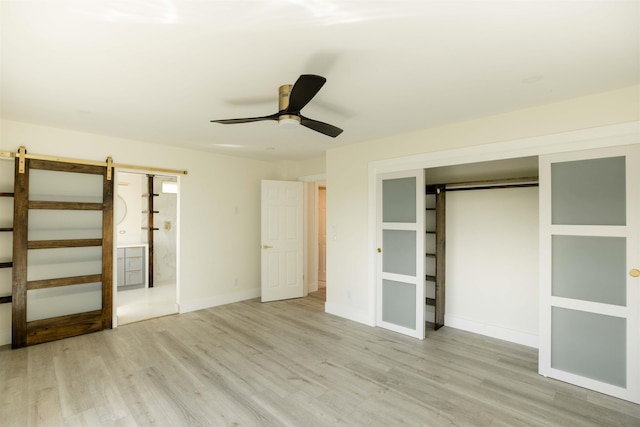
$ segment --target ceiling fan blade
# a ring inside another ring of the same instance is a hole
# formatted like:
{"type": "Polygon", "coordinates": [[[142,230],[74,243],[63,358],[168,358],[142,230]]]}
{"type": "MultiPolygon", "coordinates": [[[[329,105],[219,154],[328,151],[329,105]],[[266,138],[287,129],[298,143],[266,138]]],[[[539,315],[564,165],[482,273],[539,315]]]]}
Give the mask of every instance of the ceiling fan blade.
{"type": "Polygon", "coordinates": [[[326,78],[315,75],[301,75],[293,86],[289,98],[289,105],[285,112],[291,114],[297,114],[317,93],[326,82],[326,78]]]}
{"type": "Polygon", "coordinates": [[[300,116],[301,121],[300,123],[301,125],[313,130],[334,138],[341,134],[343,130],[339,128],[329,124],[315,120],[307,118],[301,115],[300,116]]]}
{"type": "Polygon", "coordinates": [[[247,118],[228,119],[216,120],[209,121],[212,122],[224,124],[228,124],[247,123],[260,121],[271,120],[277,120],[279,115],[278,113],[272,115],[259,117],[247,118]]]}

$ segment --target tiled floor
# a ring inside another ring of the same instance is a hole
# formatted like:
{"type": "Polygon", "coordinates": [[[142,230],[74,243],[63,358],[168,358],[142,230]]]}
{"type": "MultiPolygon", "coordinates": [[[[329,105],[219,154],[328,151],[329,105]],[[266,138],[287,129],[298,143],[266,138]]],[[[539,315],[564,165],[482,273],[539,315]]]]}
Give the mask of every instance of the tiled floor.
{"type": "Polygon", "coordinates": [[[147,288],[124,290],[118,291],[117,296],[117,307],[118,325],[122,325],[172,314],[178,313],[178,308],[176,294],[176,287],[175,283],[160,283],[151,288],[147,288]]]}

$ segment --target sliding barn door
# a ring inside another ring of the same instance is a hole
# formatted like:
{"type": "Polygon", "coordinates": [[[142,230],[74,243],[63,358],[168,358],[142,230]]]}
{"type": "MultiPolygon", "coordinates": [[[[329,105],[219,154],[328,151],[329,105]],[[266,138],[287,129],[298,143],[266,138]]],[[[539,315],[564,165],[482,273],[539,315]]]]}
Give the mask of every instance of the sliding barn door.
{"type": "Polygon", "coordinates": [[[640,145],[542,156],[540,160],[541,332],[539,369],[541,374],[624,399],[640,403],[640,350],[640,205],[640,145]]]}
{"type": "Polygon", "coordinates": [[[378,175],[377,182],[377,296],[376,325],[420,339],[425,339],[425,268],[424,264],[425,246],[425,229],[424,170],[378,175]]]}
{"type": "Polygon", "coordinates": [[[55,340],[110,328],[112,323],[113,180],[108,177],[106,167],[82,165],[33,159],[17,158],[15,172],[12,314],[12,344],[14,348],[55,340]]]}

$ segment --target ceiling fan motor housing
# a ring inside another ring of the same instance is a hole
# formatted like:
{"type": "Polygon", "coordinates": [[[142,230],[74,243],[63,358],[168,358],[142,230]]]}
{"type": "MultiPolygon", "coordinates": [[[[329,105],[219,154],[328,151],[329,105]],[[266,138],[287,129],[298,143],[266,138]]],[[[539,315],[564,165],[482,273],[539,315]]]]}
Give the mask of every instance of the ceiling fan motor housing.
{"type": "Polygon", "coordinates": [[[342,129],[326,123],[303,116],[300,112],[317,93],[326,82],[326,78],[316,75],[300,75],[294,86],[289,84],[280,86],[278,99],[279,105],[279,109],[277,113],[266,116],[243,118],[216,120],[211,120],[211,122],[226,124],[248,123],[268,120],[278,121],[279,125],[286,127],[294,127],[301,125],[315,131],[334,138],[342,133],[342,129]]]}
{"type": "MultiPolygon", "coordinates": [[[[289,103],[290,95],[293,85],[289,84],[279,86],[279,112],[285,111],[289,107],[289,103]]],[[[278,116],[278,121],[279,125],[284,126],[294,126],[300,124],[300,117],[297,115],[286,114],[282,114],[278,116]]]]}

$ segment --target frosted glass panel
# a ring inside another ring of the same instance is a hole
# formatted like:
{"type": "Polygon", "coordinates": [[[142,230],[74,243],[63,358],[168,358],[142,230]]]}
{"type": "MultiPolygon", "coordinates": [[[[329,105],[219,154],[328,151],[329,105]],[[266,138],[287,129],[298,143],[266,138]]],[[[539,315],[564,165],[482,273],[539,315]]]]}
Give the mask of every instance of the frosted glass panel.
{"type": "Polygon", "coordinates": [[[416,290],[414,284],[400,282],[388,280],[383,280],[382,287],[382,320],[386,322],[412,329],[416,329],[416,290]]]}
{"type": "Polygon", "coordinates": [[[103,179],[103,175],[87,174],[33,169],[30,170],[29,195],[29,200],[63,201],[94,202],[102,202],[103,179]]]}
{"type": "Polygon", "coordinates": [[[569,298],[623,306],[626,306],[626,239],[622,237],[566,236],[557,235],[552,237],[552,295],[569,298]]]}
{"type": "Polygon", "coordinates": [[[29,210],[28,236],[29,240],[44,240],[77,239],[102,238],[102,211],[76,211],[68,210],[64,211],[52,210],[29,210]]]}
{"type": "Polygon", "coordinates": [[[382,184],[383,188],[382,206],[383,212],[383,222],[416,223],[416,179],[413,177],[404,178],[384,180],[382,184]]]}
{"type": "Polygon", "coordinates": [[[27,291],[27,321],[37,320],[47,318],[98,310],[102,309],[102,297],[101,282],[85,284],[66,286],[54,288],[31,290],[27,291]]]}
{"type": "Polygon", "coordinates": [[[557,369],[603,382],[621,387],[626,387],[626,319],[556,307],[552,307],[552,326],[551,367],[557,369]]]}
{"type": "Polygon", "coordinates": [[[552,224],[581,225],[626,225],[626,212],[625,157],[620,157],[605,158],[556,163],[551,165],[552,187],[552,224]]]}
{"type": "Polygon", "coordinates": [[[82,247],[80,248],[68,248],[46,249],[29,250],[27,260],[27,280],[39,280],[97,274],[101,274],[102,270],[102,247],[82,247]]]}
{"type": "Polygon", "coordinates": [[[416,238],[415,231],[383,230],[383,272],[400,274],[412,276],[416,276],[416,238]]]}

